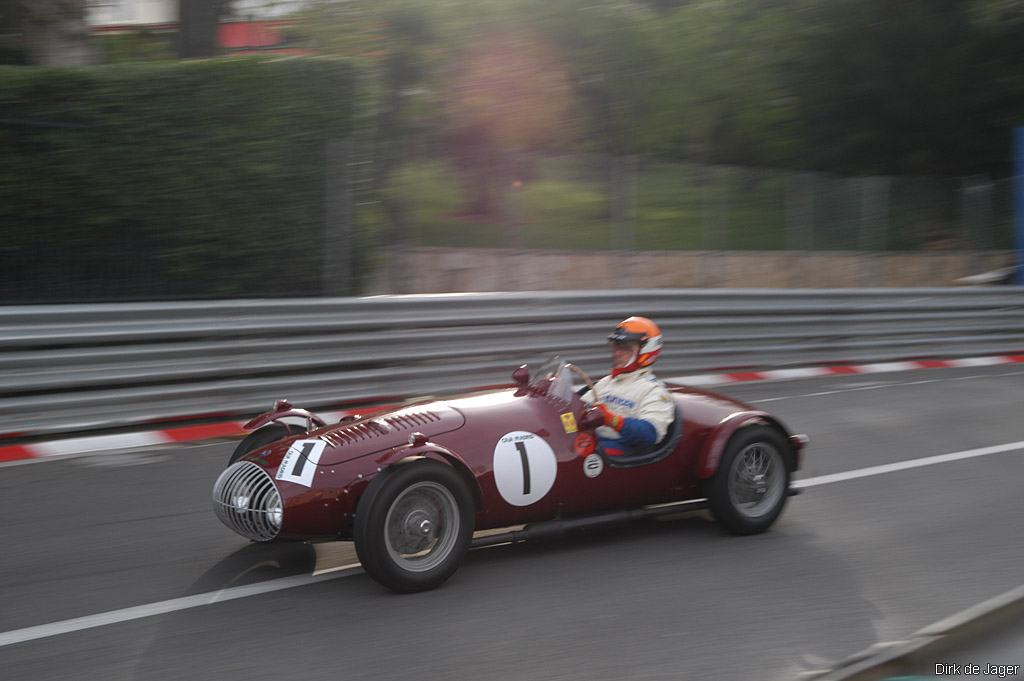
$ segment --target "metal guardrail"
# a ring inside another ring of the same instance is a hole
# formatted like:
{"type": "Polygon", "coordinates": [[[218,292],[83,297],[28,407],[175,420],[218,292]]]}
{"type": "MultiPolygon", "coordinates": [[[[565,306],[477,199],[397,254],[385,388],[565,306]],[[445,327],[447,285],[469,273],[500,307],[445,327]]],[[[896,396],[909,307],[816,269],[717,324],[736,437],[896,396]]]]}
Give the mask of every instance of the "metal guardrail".
{"type": "Polygon", "coordinates": [[[788,290],[653,290],[424,295],[353,298],[0,307],[0,436],[30,436],[94,430],[213,415],[237,417],[265,410],[278,397],[311,408],[417,396],[509,382],[512,368],[558,353],[598,377],[607,371],[608,353],[602,340],[617,322],[632,314],[648,315],[661,325],[667,341],[656,368],[663,377],[699,372],[935,357],[961,357],[1024,351],[1024,288],[788,290]]]}

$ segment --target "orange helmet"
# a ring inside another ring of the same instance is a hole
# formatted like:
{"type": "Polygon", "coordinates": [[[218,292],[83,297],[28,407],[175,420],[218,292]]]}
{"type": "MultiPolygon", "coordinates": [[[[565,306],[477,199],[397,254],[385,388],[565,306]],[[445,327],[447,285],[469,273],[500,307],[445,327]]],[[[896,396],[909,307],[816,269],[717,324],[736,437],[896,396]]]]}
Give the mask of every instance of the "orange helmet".
{"type": "Polygon", "coordinates": [[[638,353],[633,362],[625,368],[627,372],[652,365],[656,360],[662,348],[662,335],[659,327],[649,319],[644,317],[632,316],[621,322],[607,338],[612,342],[625,342],[634,341],[640,344],[638,353]]]}

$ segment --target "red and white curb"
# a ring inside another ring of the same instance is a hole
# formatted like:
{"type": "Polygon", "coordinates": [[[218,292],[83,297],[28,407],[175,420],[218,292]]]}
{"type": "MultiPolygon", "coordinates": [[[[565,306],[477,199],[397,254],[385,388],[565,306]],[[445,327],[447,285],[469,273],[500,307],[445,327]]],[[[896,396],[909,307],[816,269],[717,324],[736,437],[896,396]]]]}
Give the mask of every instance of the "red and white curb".
{"type": "Polygon", "coordinates": [[[781,380],[843,375],[899,372],[922,369],[977,367],[1019,363],[1024,363],[1024,355],[995,356],[941,360],[928,360],[814,367],[696,375],[664,379],[666,383],[674,384],[678,383],[699,387],[717,386],[740,382],[762,380],[781,380]]]}
{"type": "MultiPolygon", "coordinates": [[[[20,445],[0,446],[0,463],[113,450],[150,447],[217,438],[244,435],[244,420],[213,424],[140,432],[68,438],[20,445]]],[[[702,387],[712,387],[747,381],[770,380],[786,380],[841,375],[899,372],[921,369],[979,367],[1019,363],[1024,363],[1024,354],[941,360],[928,360],[814,367],[692,375],[664,379],[666,383],[702,387]]],[[[349,412],[332,412],[320,415],[329,420],[337,420],[349,412]]]]}
{"type": "Polygon", "coordinates": [[[74,454],[162,445],[236,435],[243,433],[243,422],[224,423],[153,431],[78,437],[27,444],[0,447],[0,462],[6,462],[74,454]]]}
{"type": "MultiPolygon", "coordinates": [[[[112,450],[140,448],[198,441],[222,437],[234,437],[246,434],[244,427],[245,421],[232,421],[213,424],[164,429],[152,431],[66,438],[20,445],[0,446],[0,463],[30,459],[35,459],[112,450]]],[[[338,420],[348,412],[327,412],[319,414],[324,418],[330,420],[338,420]]]]}

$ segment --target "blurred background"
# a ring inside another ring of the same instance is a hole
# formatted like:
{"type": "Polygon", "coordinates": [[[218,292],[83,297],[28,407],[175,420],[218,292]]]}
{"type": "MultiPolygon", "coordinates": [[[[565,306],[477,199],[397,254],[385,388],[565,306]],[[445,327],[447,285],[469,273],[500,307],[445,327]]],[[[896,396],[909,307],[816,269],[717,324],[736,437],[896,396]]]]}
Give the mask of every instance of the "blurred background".
{"type": "Polygon", "coordinates": [[[653,269],[649,255],[689,257],[666,267],[690,272],[722,252],[748,255],[731,277],[662,278],[669,286],[949,285],[959,277],[1013,264],[1012,130],[1024,122],[1024,4],[1014,0],[664,0],[287,0],[0,0],[0,298],[5,304],[103,301],[347,295],[457,290],[570,288],[580,280],[518,276],[492,285],[460,272],[480,259],[470,249],[547,252],[570,258],[566,271],[609,272],[588,254],[636,252],[635,269],[653,269]],[[827,280],[796,277],[745,279],[738,273],[794,267],[779,254],[844,256],[844,265],[816,268],[872,274],[827,280]],[[942,267],[911,265],[907,257],[947,257],[942,267]],[[412,273],[440,268],[459,270],[429,281],[412,273]],[[882,256],[900,256],[885,267],[865,267],[882,256]]]}
{"type": "MultiPolygon", "coordinates": [[[[1019,586],[1022,551],[1020,378],[1024,346],[1024,288],[923,291],[911,287],[1004,281],[1017,260],[1012,199],[1014,132],[1024,124],[1024,2],[1012,0],[0,0],[0,419],[1,461],[0,502],[7,561],[0,561],[0,633],[23,633],[104,613],[129,611],[356,561],[351,552],[324,562],[308,545],[262,548],[237,544],[209,514],[209,491],[235,442],[201,440],[199,427],[256,414],[283,396],[307,408],[349,409],[508,381],[510,368],[558,350],[593,373],[605,368],[608,325],[636,312],[657,318],[669,338],[658,373],[715,382],[717,372],[757,371],[864,362],[871,377],[842,371],[801,382],[741,381],[726,394],[767,409],[813,439],[802,480],[813,486],[775,532],[733,545],[699,517],[547,545],[475,551],[455,587],[410,599],[386,599],[361,578],[174,613],[14,644],[2,641],[5,679],[317,679],[340,673],[363,678],[810,679],[878,643],[908,640],[920,627],[1019,586]],[[124,444],[117,436],[172,426],[188,446],[124,444]],[[976,456],[903,473],[900,464],[951,452],[976,456]],[[361,297],[367,294],[508,291],[499,295],[361,297]],[[842,476],[890,466],[860,484],[842,476]],[[41,455],[49,466],[19,465],[41,455]]],[[[978,651],[933,662],[1021,662],[1019,619],[1010,660],[978,651]]]]}

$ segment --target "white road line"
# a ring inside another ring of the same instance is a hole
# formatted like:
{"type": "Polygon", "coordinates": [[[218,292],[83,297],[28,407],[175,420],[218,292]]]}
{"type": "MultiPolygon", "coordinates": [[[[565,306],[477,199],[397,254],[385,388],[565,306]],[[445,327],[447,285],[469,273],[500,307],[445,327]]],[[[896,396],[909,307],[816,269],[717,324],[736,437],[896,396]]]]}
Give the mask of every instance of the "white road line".
{"type": "Polygon", "coordinates": [[[356,564],[315,575],[303,575],[278,579],[201,594],[179,598],[22,629],[0,633],[0,647],[107,625],[121,623],[134,620],[277,591],[303,586],[352,575],[361,572],[361,566],[356,564]]]}
{"type": "Polygon", "coordinates": [[[866,390],[885,389],[950,381],[961,381],[1023,375],[1023,371],[1011,371],[997,374],[975,374],[963,376],[928,379],[913,381],[887,382],[864,386],[860,385],[837,388],[837,389],[804,394],[788,395],[766,398],[745,400],[751,404],[758,404],[795,399],[833,395],[866,390]]]}
{"type": "Polygon", "coordinates": [[[794,481],[793,488],[804,488],[884,474],[938,464],[1024,449],[1024,441],[1016,442],[922,458],[870,467],[866,468],[794,481]]]}
{"type": "MultiPolygon", "coordinates": [[[[359,564],[340,567],[323,573],[284,578],[164,601],[17,630],[0,633],[0,647],[59,635],[208,605],[317,583],[356,574],[362,571],[359,564]]],[[[1024,450],[1024,440],[1011,443],[927,457],[794,481],[793,487],[801,489],[955,461],[1020,450],[1024,450]]]]}

